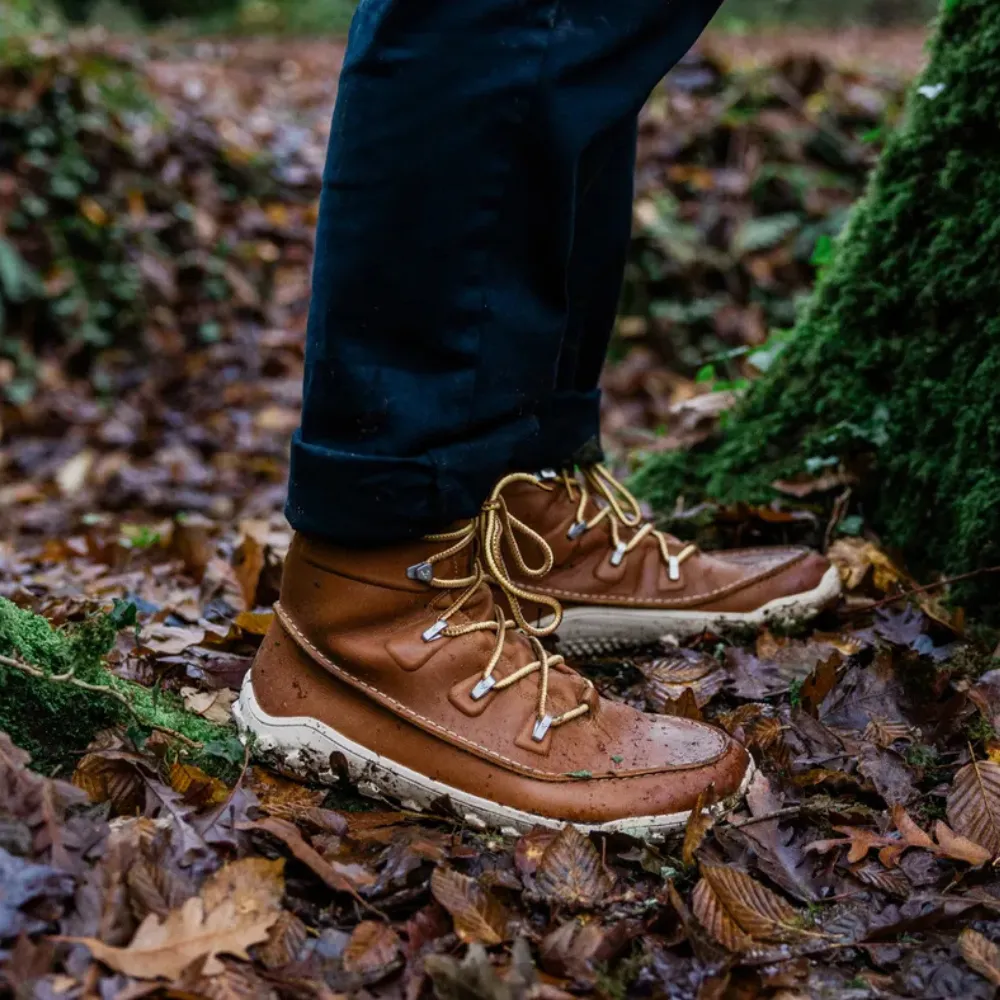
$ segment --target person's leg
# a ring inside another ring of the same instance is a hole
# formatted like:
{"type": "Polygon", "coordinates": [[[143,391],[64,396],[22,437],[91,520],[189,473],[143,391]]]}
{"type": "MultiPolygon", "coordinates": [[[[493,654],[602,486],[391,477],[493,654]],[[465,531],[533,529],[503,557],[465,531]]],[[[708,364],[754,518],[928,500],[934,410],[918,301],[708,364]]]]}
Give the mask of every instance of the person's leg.
{"type": "MultiPolygon", "coordinates": [[[[717,7],[719,0],[635,0],[627,6],[604,0],[424,0],[362,0],[352,30],[335,116],[321,210],[302,426],[294,441],[288,515],[297,530],[361,547],[413,537],[474,514],[495,480],[512,469],[571,454],[595,433],[596,399],[552,436],[539,429],[577,345],[568,336],[573,261],[616,294],[622,273],[599,262],[601,222],[581,223],[590,251],[577,244],[578,208],[590,157],[601,161],[603,145],[635,115],[653,85],[689,46],[717,7]]],[[[619,185],[614,210],[609,242],[619,245],[630,209],[619,185]]]]}
{"type": "Polygon", "coordinates": [[[598,384],[618,306],[631,233],[636,147],[636,119],[629,115],[597,140],[581,155],[576,197],[574,235],[568,271],[567,295],[568,317],[560,353],[555,390],[539,410],[538,458],[532,468],[559,467],[571,462],[583,463],[600,459],[600,396],[598,384]],[[566,450],[569,441],[576,450],[566,450]]]}

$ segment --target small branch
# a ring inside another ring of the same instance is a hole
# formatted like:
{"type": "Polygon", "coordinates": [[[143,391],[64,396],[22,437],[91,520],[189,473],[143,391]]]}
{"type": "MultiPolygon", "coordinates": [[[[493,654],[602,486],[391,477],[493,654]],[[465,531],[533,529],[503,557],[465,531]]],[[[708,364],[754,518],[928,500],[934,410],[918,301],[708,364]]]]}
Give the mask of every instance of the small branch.
{"type": "Polygon", "coordinates": [[[803,806],[799,805],[796,805],[787,807],[768,813],[743,819],[728,822],[728,827],[736,829],[773,820],[789,818],[801,815],[804,810],[803,806]]]}
{"type": "Polygon", "coordinates": [[[164,734],[195,749],[201,749],[202,744],[170,728],[147,722],[141,718],[125,695],[107,686],[89,684],[75,677],[75,668],[59,675],[49,674],[40,668],[12,658],[0,655],[0,664],[19,671],[27,675],[49,683],[66,684],[79,689],[113,698],[123,705],[130,714],[139,724],[164,734]]]}
{"type": "Polygon", "coordinates": [[[890,597],[885,598],[863,608],[852,609],[848,614],[866,613],[911,597],[916,595],[988,574],[1000,573],[1000,566],[994,566],[979,569],[937,581],[933,583],[911,589],[890,597]]]}

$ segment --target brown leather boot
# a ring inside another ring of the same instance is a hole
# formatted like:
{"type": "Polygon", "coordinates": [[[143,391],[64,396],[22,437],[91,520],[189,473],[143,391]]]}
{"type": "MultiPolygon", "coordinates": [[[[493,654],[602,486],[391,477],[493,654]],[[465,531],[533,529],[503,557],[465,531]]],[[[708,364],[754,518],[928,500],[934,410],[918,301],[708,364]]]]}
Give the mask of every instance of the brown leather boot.
{"type": "MultiPolygon", "coordinates": [[[[601,698],[590,683],[541,646],[542,629],[520,630],[521,602],[535,596],[510,581],[502,554],[507,551],[524,566],[498,489],[476,521],[422,541],[377,551],[346,550],[298,537],[289,552],[276,619],[258,654],[234,711],[240,728],[254,738],[257,750],[277,768],[311,780],[330,783],[345,773],[366,793],[391,796],[409,808],[426,809],[447,798],[460,818],[476,825],[515,830],[572,822],[586,829],[625,832],[654,839],[683,826],[699,794],[712,784],[719,801],[733,800],[749,781],[752,763],[744,750],[719,729],[680,718],[644,715],[625,705],[601,698]],[[504,591],[514,619],[502,614],[483,575],[488,572],[504,591]]],[[[543,598],[555,623],[559,614],[557,602],[543,598]]]]}
{"type": "MultiPolygon", "coordinates": [[[[573,656],[603,653],[651,643],[669,634],[679,638],[735,626],[759,626],[769,622],[791,624],[809,619],[838,598],[841,584],[837,570],[822,556],[805,548],[773,547],[706,553],[656,529],[644,517],[637,500],[602,466],[596,464],[573,473],[552,471],[518,478],[504,489],[503,497],[516,526],[526,526],[543,537],[554,557],[551,569],[541,575],[515,563],[514,581],[563,604],[564,614],[557,632],[558,649],[573,656]]],[[[533,623],[547,628],[554,616],[546,605],[536,605],[527,611],[533,623]]],[[[540,563],[544,555],[528,541],[529,562],[540,563]]]]}

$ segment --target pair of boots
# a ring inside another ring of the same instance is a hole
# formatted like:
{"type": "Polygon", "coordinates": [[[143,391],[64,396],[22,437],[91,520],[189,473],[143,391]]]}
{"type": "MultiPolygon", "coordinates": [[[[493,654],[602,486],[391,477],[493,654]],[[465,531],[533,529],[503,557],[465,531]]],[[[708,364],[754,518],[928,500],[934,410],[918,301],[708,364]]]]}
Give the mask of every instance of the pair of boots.
{"type": "Polygon", "coordinates": [[[711,785],[719,802],[737,798],[751,778],[752,762],[745,750],[718,728],[681,718],[649,715],[603,697],[543,642],[547,636],[562,653],[583,654],[637,646],[669,634],[681,637],[736,624],[804,620],[837,598],[840,589],[836,569],[818,554],[795,548],[749,549],[709,555],[646,524],[634,498],[599,465],[571,472],[509,475],[498,484],[475,520],[422,540],[375,551],[349,550],[298,536],[288,554],[276,617],[234,707],[239,725],[276,768],[318,782],[348,776],[365,793],[389,796],[418,811],[445,799],[470,825],[516,831],[571,822],[583,828],[656,839],[683,826],[700,793],[711,785]]]}

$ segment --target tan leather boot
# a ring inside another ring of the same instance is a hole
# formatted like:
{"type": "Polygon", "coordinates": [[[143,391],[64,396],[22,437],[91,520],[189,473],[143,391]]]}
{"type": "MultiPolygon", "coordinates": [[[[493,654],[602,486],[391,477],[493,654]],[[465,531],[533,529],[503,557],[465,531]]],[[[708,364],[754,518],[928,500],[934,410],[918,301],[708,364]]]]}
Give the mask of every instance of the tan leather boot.
{"type": "MultiPolygon", "coordinates": [[[[822,556],[805,548],[773,547],[707,553],[655,529],[644,517],[636,499],[602,466],[594,465],[575,472],[545,472],[510,483],[502,494],[512,517],[541,535],[554,556],[552,568],[542,578],[515,567],[514,581],[563,604],[564,615],[557,631],[557,647],[566,654],[581,655],[609,652],[653,642],[669,634],[681,639],[704,631],[772,623],[794,624],[808,619],[838,599],[841,584],[837,570],[822,556]]],[[[533,623],[546,627],[553,621],[552,611],[543,604],[526,609],[533,623]]],[[[527,543],[529,562],[542,556],[527,543]]]]}
{"type": "MultiPolygon", "coordinates": [[[[379,551],[348,550],[297,537],[288,555],[276,621],[261,647],[234,711],[240,728],[255,739],[256,749],[278,769],[327,783],[346,773],[366,793],[390,796],[410,808],[425,809],[446,798],[459,816],[472,824],[514,830],[572,822],[588,830],[623,831],[654,839],[683,826],[699,794],[711,784],[720,803],[735,798],[749,781],[752,763],[744,750],[719,729],[680,718],[644,715],[625,705],[601,698],[591,684],[544,648],[538,638],[545,630],[520,631],[521,603],[534,595],[510,581],[503,553],[509,551],[520,568],[526,569],[514,533],[525,534],[507,515],[498,489],[476,521],[424,540],[379,551]],[[495,602],[485,572],[503,589],[514,618],[505,617],[495,602]]],[[[545,541],[529,532],[525,537],[545,556],[545,541]]],[[[559,613],[557,602],[544,598],[555,626],[559,613]]]]}

